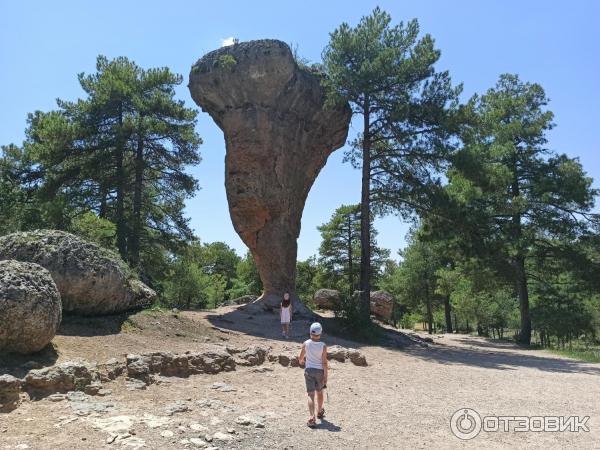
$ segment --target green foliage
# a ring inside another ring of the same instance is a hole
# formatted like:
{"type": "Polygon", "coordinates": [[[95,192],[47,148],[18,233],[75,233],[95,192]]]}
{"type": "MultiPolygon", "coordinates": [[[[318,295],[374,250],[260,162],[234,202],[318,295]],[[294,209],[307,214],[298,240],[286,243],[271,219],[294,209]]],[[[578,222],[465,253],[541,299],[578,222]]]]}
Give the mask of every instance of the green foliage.
{"type": "Polygon", "coordinates": [[[237,63],[237,61],[234,56],[233,56],[229,54],[224,54],[226,55],[220,55],[217,61],[217,65],[222,68],[226,70],[232,70],[235,66],[237,63]]]}
{"type": "Polygon", "coordinates": [[[311,306],[314,293],[320,288],[319,282],[323,279],[323,268],[318,262],[316,256],[313,256],[304,261],[298,261],[296,267],[296,293],[307,306],[311,306]]]}
{"type": "Polygon", "coordinates": [[[169,275],[165,283],[164,296],[164,301],[167,305],[186,309],[214,307],[224,299],[227,281],[222,273],[214,272],[210,266],[202,266],[202,260],[199,252],[202,248],[197,244],[193,244],[186,248],[183,254],[172,263],[169,275]]]}
{"type": "MultiPolygon", "coordinates": [[[[359,288],[358,284],[361,256],[360,231],[360,205],[341,205],[334,213],[328,222],[318,227],[322,238],[319,250],[319,264],[322,270],[318,277],[321,286],[340,290],[350,296],[359,288]]],[[[380,276],[383,268],[389,256],[389,250],[378,247],[376,241],[377,231],[371,226],[371,275],[375,282],[380,276]]],[[[371,225],[374,220],[371,216],[371,225]]]]}
{"type": "Polygon", "coordinates": [[[74,226],[71,221],[83,211],[91,211],[99,217],[115,224],[116,246],[123,259],[135,267],[148,279],[153,267],[141,266],[141,262],[154,259],[156,250],[175,252],[180,244],[192,238],[187,219],[183,217],[184,200],[197,190],[197,181],[185,172],[186,167],[197,164],[200,160],[197,149],[201,141],[194,130],[197,111],[185,107],[183,102],[175,99],[175,87],[182,83],[182,77],[165,68],[143,69],[124,57],[111,60],[99,55],[95,73],[90,75],[80,74],[78,78],[86,97],[75,102],[58,100],[58,111],[30,113],[28,120],[27,137],[20,157],[20,177],[29,189],[27,200],[38,207],[40,213],[37,221],[50,228],[69,229],[74,226]]]}
{"type": "Polygon", "coordinates": [[[237,298],[246,295],[260,295],[263,289],[262,282],[253,258],[250,252],[248,251],[245,256],[238,262],[236,270],[237,276],[233,283],[228,295],[230,299],[237,298]]]}
{"type": "Polygon", "coordinates": [[[116,229],[115,224],[106,219],[101,218],[92,212],[86,212],[73,219],[70,230],[75,234],[80,236],[87,240],[95,243],[105,248],[116,251],[116,229]]]}

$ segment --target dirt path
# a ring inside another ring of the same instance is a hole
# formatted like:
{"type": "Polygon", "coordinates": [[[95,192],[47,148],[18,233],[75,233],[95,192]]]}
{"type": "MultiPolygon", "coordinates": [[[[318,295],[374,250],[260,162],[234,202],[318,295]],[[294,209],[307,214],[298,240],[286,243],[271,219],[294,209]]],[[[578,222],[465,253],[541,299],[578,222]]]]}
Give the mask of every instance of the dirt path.
{"type": "MultiPolygon", "coordinates": [[[[367,357],[369,367],[359,367],[349,363],[332,362],[326,420],[313,431],[304,426],[307,417],[302,370],[271,363],[215,375],[198,375],[187,378],[161,378],[162,383],[151,385],[145,390],[127,391],[123,378],[105,385],[113,394],[92,399],[107,410],[79,416],[72,401],[27,401],[9,414],[0,414],[0,449],[63,449],[150,448],[281,448],[296,449],[470,447],[502,448],[512,446],[532,448],[600,448],[600,364],[588,364],[536,351],[522,350],[510,344],[493,342],[462,335],[435,336],[435,343],[427,348],[412,346],[400,349],[365,346],[327,336],[326,341],[359,348],[367,357]],[[453,435],[450,428],[451,415],[460,408],[471,408],[483,416],[588,416],[589,432],[482,432],[471,441],[462,441],[453,435]],[[168,415],[166,408],[178,401],[190,410],[168,415]],[[112,431],[129,432],[130,437],[109,443],[112,431]],[[239,416],[249,416],[259,427],[238,424],[239,416]],[[213,389],[214,382],[223,382],[233,390],[213,389]]],[[[253,343],[270,346],[276,351],[298,349],[308,323],[295,323],[293,341],[281,340],[275,315],[254,316],[226,307],[216,312],[171,314],[141,313],[125,320],[87,321],[67,320],[55,342],[57,354],[44,357],[47,364],[79,357],[100,362],[132,352],[163,350],[179,352],[199,349],[208,344],[247,345],[253,343]]]]}

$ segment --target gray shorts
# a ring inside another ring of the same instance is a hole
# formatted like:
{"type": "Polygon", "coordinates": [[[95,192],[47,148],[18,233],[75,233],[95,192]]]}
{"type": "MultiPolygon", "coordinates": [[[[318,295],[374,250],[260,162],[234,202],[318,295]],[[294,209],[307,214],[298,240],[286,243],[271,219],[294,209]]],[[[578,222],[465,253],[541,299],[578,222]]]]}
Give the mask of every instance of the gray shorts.
{"type": "Polygon", "coordinates": [[[304,372],[306,387],[307,392],[322,391],[324,384],[324,369],[306,368],[304,372]]]}

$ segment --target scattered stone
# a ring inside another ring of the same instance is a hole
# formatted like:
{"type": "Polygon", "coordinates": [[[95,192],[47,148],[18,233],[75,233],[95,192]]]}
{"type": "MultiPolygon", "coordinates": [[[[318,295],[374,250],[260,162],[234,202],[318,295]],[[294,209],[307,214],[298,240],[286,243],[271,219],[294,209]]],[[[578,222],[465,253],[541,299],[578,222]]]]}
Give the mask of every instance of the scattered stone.
{"type": "Polygon", "coordinates": [[[166,413],[170,416],[174,415],[176,413],[182,413],[191,411],[190,407],[185,403],[181,401],[176,401],[176,402],[169,405],[165,408],[166,413]]]}
{"type": "Polygon", "coordinates": [[[287,367],[290,365],[291,359],[291,355],[281,354],[279,354],[278,357],[278,362],[283,366],[287,367]]]}
{"type": "Polygon", "coordinates": [[[348,356],[352,363],[358,366],[366,366],[368,365],[366,359],[366,357],[359,351],[358,350],[349,348],[348,351],[348,356]]]}
{"type": "Polygon", "coordinates": [[[252,372],[256,373],[260,373],[271,372],[274,370],[268,367],[257,367],[252,369],[252,372]]]}
{"type": "Polygon", "coordinates": [[[140,380],[130,379],[126,381],[126,386],[127,390],[133,391],[134,390],[144,390],[147,388],[147,384],[140,380]]]}
{"type": "Polygon", "coordinates": [[[313,298],[313,303],[320,309],[334,310],[338,306],[340,302],[340,292],[336,290],[332,289],[319,289],[314,293],[313,298]]]}
{"type": "Polygon", "coordinates": [[[231,434],[236,434],[236,430],[233,428],[227,428],[227,432],[231,434]]]}
{"type": "Polygon", "coordinates": [[[254,414],[246,414],[236,418],[235,422],[240,425],[247,426],[253,426],[257,428],[264,428],[264,424],[265,420],[262,416],[254,414]]]}
{"type": "Polygon", "coordinates": [[[214,416],[216,417],[212,417],[210,421],[210,425],[215,426],[220,424],[224,422],[220,419],[221,418],[214,416]]]}
{"type": "Polygon", "coordinates": [[[208,428],[205,426],[201,424],[197,423],[193,423],[189,425],[189,427],[190,429],[197,432],[204,432],[204,433],[208,431],[208,428]]]}
{"type": "Polygon", "coordinates": [[[164,438],[170,438],[174,436],[174,433],[171,431],[169,430],[165,430],[160,433],[160,435],[164,438]]]}
{"type": "Polygon", "coordinates": [[[103,389],[99,389],[97,393],[98,396],[107,396],[112,394],[112,390],[111,389],[101,388],[103,389]]]}
{"type": "Polygon", "coordinates": [[[47,401],[48,400],[52,402],[59,402],[65,400],[66,400],[67,396],[65,394],[55,393],[57,394],[52,394],[47,397],[47,401]]]}
{"type": "Polygon", "coordinates": [[[224,433],[219,431],[219,432],[214,433],[212,437],[214,441],[215,440],[224,441],[229,441],[234,440],[234,437],[229,434],[224,433]]]}
{"type": "MultiPolygon", "coordinates": [[[[39,351],[45,347],[53,339],[62,319],[62,308],[61,297],[50,273],[40,265],[12,260],[0,261],[0,352],[27,354],[39,351]]],[[[0,237],[0,260],[9,258],[2,255],[2,242],[4,238],[0,237]]]]}
{"type": "Polygon", "coordinates": [[[97,429],[110,433],[115,437],[123,435],[130,432],[134,424],[134,416],[121,415],[112,417],[93,419],[92,422],[92,426],[97,429]]]}
{"type": "Polygon", "coordinates": [[[221,392],[230,392],[238,390],[232,386],[222,382],[215,382],[209,387],[212,389],[217,390],[221,392]]]}
{"type": "Polygon", "coordinates": [[[207,442],[206,442],[200,438],[190,438],[189,441],[192,444],[197,447],[203,447],[207,445],[207,442]]]}
{"type": "Polygon", "coordinates": [[[102,386],[100,382],[96,381],[84,387],[84,392],[89,395],[97,395],[98,393],[102,388],[102,386]]]}
{"type": "MultiPolygon", "coordinates": [[[[346,102],[328,108],[325,102],[326,96],[320,77],[298,66],[288,45],[278,40],[257,40],[220,48],[207,54],[192,67],[188,86],[195,102],[207,112],[224,132],[226,144],[225,182],[230,212],[234,227],[253,255],[264,286],[265,295],[256,301],[275,308],[280,304],[282,291],[287,286],[295,286],[297,245],[303,208],[310,188],[331,153],[345,144],[352,111],[346,102]],[[218,63],[224,58],[233,62],[233,66],[218,63]]],[[[292,293],[294,310],[308,315],[312,314],[296,294],[292,293]]]]}
{"type": "Polygon", "coordinates": [[[294,356],[290,358],[290,367],[298,367],[300,366],[298,356],[294,356]]]}
{"type": "Polygon", "coordinates": [[[142,418],[138,419],[140,423],[144,424],[149,428],[153,429],[165,426],[171,423],[171,418],[161,416],[157,417],[149,414],[145,414],[142,418]]]}
{"type": "Polygon", "coordinates": [[[124,447],[137,448],[135,449],[145,447],[146,441],[138,437],[131,437],[129,436],[126,441],[120,443],[124,447]]]}

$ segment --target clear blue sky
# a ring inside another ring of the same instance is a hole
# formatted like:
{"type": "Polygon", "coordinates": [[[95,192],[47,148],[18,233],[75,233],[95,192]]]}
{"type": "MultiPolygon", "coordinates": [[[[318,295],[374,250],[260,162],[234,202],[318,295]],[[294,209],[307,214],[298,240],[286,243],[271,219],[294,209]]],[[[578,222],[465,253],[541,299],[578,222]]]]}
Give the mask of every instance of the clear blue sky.
{"type": "MultiPolygon", "coordinates": [[[[451,1],[324,1],[160,1],[14,1],[0,0],[0,144],[21,143],[28,111],[55,109],[55,98],[74,99],[82,95],[75,75],[80,72],[92,72],[98,53],[110,57],[127,56],[143,67],[167,66],[186,77],[177,94],[190,106],[194,106],[186,86],[190,67],[203,54],[220,46],[223,39],[233,36],[242,40],[273,38],[298,44],[300,53],[313,61],[318,61],[331,31],[344,21],[354,25],[377,5],[388,11],[396,22],[418,17],[423,32],[432,34],[443,54],[437,68],[450,70],[454,81],[464,83],[466,96],[483,92],[494,84],[499,74],[505,72],[517,73],[525,80],[542,84],[551,100],[557,126],[549,136],[551,149],[580,157],[586,171],[600,181],[600,124],[600,61],[598,50],[600,39],[600,1],[451,1]]],[[[187,204],[187,211],[196,234],[205,242],[223,240],[243,254],[245,247],[234,231],[229,218],[224,187],[224,141],[220,131],[206,114],[200,114],[197,129],[205,142],[201,149],[203,162],[192,170],[203,188],[187,204]]],[[[343,150],[333,154],[314,185],[306,203],[299,242],[299,258],[303,259],[317,252],[320,239],[316,226],[326,221],[338,205],[356,203],[360,200],[360,174],[342,161],[343,150]]],[[[379,232],[379,243],[395,252],[403,246],[407,226],[394,216],[375,222],[379,232]]]]}

